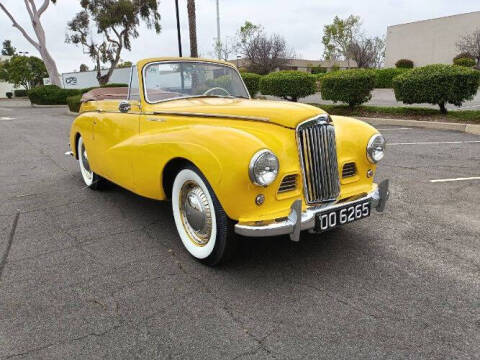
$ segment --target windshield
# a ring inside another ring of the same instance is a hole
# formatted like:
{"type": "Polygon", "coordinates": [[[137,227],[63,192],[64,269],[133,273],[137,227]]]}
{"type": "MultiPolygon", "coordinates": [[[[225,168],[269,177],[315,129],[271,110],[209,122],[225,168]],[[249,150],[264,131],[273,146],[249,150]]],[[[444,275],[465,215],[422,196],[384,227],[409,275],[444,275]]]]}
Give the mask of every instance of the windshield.
{"type": "Polygon", "coordinates": [[[152,103],[178,98],[193,97],[236,97],[249,98],[247,91],[237,71],[231,67],[219,64],[203,62],[161,62],[147,65],[144,72],[145,94],[147,102],[152,103]]]}

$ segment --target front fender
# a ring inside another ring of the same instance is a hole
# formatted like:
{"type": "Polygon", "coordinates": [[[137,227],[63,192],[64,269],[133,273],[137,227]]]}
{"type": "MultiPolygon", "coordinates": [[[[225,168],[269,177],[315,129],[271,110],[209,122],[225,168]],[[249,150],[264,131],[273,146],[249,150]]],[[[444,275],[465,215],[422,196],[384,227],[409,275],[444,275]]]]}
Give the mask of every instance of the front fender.
{"type": "Polygon", "coordinates": [[[163,191],[162,180],[163,169],[171,159],[184,158],[196,165],[208,180],[228,216],[236,220],[248,217],[262,217],[277,216],[280,208],[288,208],[292,197],[300,195],[299,191],[288,195],[289,199],[278,199],[276,193],[284,174],[300,172],[294,134],[292,129],[271,125],[247,123],[235,126],[214,126],[202,124],[159,130],[154,129],[142,134],[133,140],[138,150],[138,162],[135,167],[136,191],[141,195],[162,200],[168,197],[163,191]],[[251,183],[248,174],[248,165],[253,155],[258,151],[266,148],[272,150],[280,159],[280,173],[275,182],[267,188],[260,187],[251,183]],[[255,204],[255,197],[260,193],[265,195],[265,203],[260,207],[255,204]]]}

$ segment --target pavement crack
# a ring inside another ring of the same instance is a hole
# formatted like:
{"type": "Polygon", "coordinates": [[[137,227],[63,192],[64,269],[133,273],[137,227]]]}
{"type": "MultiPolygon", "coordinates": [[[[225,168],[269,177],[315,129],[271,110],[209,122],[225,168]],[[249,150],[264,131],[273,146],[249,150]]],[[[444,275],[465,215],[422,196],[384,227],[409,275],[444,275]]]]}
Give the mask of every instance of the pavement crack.
{"type": "Polygon", "coordinates": [[[1,259],[0,264],[0,280],[1,280],[4,268],[7,262],[7,259],[13,242],[20,215],[20,211],[17,211],[7,240],[7,246],[1,259]]]}

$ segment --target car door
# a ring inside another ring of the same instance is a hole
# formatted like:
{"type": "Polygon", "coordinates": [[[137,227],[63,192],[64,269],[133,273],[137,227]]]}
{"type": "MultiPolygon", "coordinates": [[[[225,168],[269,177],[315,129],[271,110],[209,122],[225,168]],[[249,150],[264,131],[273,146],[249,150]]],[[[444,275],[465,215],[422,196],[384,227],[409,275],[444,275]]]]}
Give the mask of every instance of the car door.
{"type": "MultiPolygon", "coordinates": [[[[132,145],[132,138],[138,136],[139,128],[139,114],[138,109],[133,109],[132,103],[129,111],[124,113],[119,111],[105,111],[98,117],[94,126],[96,149],[100,155],[99,170],[100,174],[113,182],[125,188],[132,190],[134,189],[134,177],[133,173],[134,153],[134,148],[132,145]]],[[[117,101],[115,105],[111,104],[109,105],[114,108],[119,106],[120,101],[117,101]]]]}
{"type": "Polygon", "coordinates": [[[119,185],[130,190],[134,190],[135,186],[134,179],[134,171],[135,153],[134,139],[139,133],[140,103],[137,99],[138,95],[138,78],[136,75],[136,67],[132,67],[128,94],[124,100],[111,100],[103,101],[102,107],[104,111],[100,112],[98,117],[94,125],[95,146],[100,160],[98,166],[99,174],[119,185]]]}

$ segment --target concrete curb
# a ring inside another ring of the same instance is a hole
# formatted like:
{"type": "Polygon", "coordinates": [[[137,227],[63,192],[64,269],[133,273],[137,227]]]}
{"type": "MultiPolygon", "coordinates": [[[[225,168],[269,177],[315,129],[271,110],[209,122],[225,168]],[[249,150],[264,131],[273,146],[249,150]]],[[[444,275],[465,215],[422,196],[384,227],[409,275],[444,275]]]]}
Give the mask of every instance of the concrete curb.
{"type": "Polygon", "coordinates": [[[463,132],[478,135],[480,135],[480,125],[472,124],[466,124],[443,122],[428,121],[408,120],[395,119],[373,118],[357,117],[358,119],[369,123],[375,125],[387,125],[404,126],[425,128],[432,129],[455,131],[463,132]]]}
{"type": "Polygon", "coordinates": [[[68,115],[70,115],[75,116],[75,117],[79,115],[79,113],[70,111],[68,107],[67,108],[67,109],[65,113],[68,115]]]}

